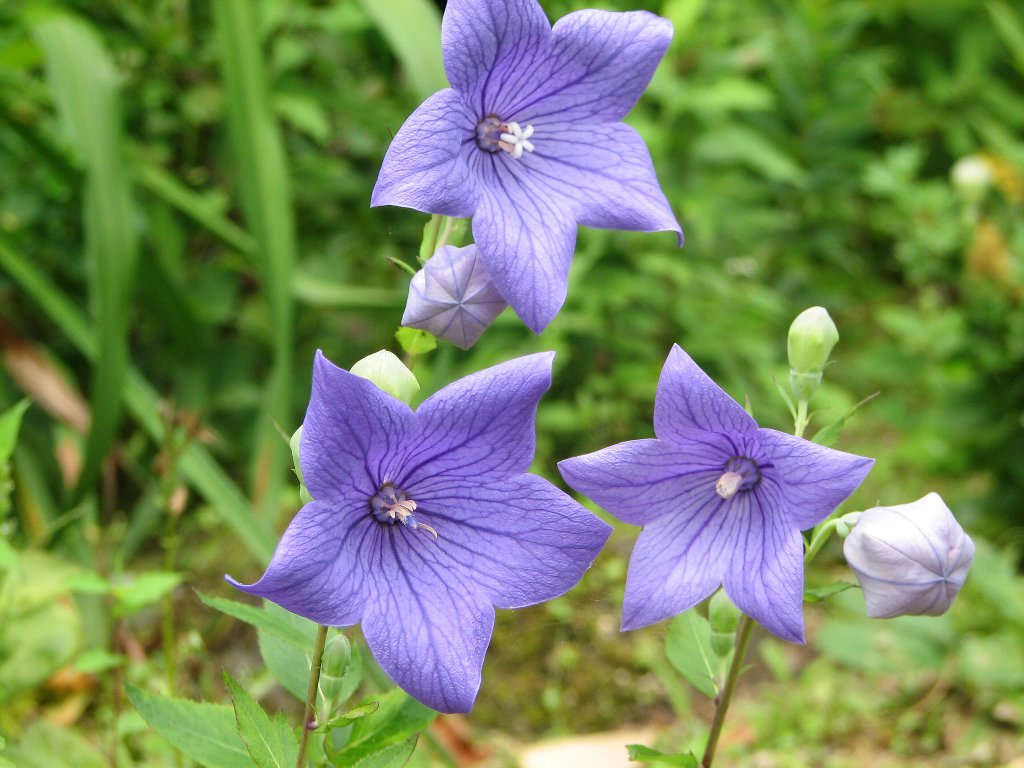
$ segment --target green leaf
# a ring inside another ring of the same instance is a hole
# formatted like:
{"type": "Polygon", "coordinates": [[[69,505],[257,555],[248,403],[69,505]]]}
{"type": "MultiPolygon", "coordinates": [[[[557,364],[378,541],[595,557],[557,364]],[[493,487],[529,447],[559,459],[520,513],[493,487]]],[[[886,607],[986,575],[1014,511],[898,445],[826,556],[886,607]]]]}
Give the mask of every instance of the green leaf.
{"type": "Polygon", "coordinates": [[[311,654],[317,626],[313,622],[288,612],[266,600],[262,609],[252,605],[228,599],[208,596],[197,590],[196,594],[205,605],[263,630],[289,643],[306,654],[311,654]]]}
{"type": "Polygon", "coordinates": [[[300,701],[305,701],[310,671],[310,655],[294,645],[263,629],[258,629],[258,646],[264,664],[281,686],[300,701]]]}
{"type": "Polygon", "coordinates": [[[373,702],[362,705],[330,719],[325,725],[326,729],[339,728],[349,725],[356,720],[376,712],[379,707],[379,702],[373,702]]]}
{"type": "Polygon", "coordinates": [[[111,653],[103,649],[95,648],[84,652],[75,660],[74,667],[77,671],[86,674],[98,674],[123,665],[127,659],[124,655],[111,653]]]}
{"type": "Polygon", "coordinates": [[[679,766],[685,768],[699,768],[699,761],[692,753],[680,754],[665,754],[643,745],[633,744],[626,746],[628,753],[629,761],[651,763],[658,765],[679,766]]]}
{"type": "Polygon", "coordinates": [[[805,590],[803,598],[805,602],[814,603],[820,602],[832,596],[857,586],[855,582],[841,580],[829,585],[805,590]]]}
{"type": "Polygon", "coordinates": [[[416,748],[418,736],[412,736],[402,742],[391,745],[372,753],[352,764],[353,768],[400,768],[408,762],[416,748]]]}
{"type": "Polygon", "coordinates": [[[129,361],[128,338],[128,318],[138,250],[134,204],[122,126],[119,73],[94,29],[73,15],[57,12],[42,13],[34,25],[34,33],[44,53],[47,79],[59,112],[62,125],[83,166],[83,215],[90,305],[97,335],[98,363],[93,365],[90,401],[91,421],[84,462],[75,496],[79,501],[95,478],[115,438],[122,414],[124,381],[129,361]]]}
{"type": "Polygon", "coordinates": [[[73,729],[60,727],[42,718],[32,723],[21,737],[19,745],[7,747],[4,751],[4,757],[0,759],[0,768],[8,766],[20,768],[53,768],[57,766],[74,766],[74,768],[108,768],[111,763],[101,751],[73,729]]]}
{"type": "Polygon", "coordinates": [[[0,415],[0,465],[6,464],[10,459],[14,449],[22,418],[30,403],[29,399],[23,399],[0,415]]]}
{"type": "Polygon", "coordinates": [[[293,732],[286,726],[283,731],[278,728],[254,698],[240,686],[228,672],[224,671],[223,675],[225,684],[232,701],[239,734],[246,745],[250,756],[259,768],[291,768],[296,764],[298,756],[298,743],[293,732]]]}
{"type": "Polygon", "coordinates": [[[340,768],[353,768],[361,760],[381,751],[382,747],[395,745],[424,730],[437,715],[435,711],[416,701],[399,689],[393,689],[376,699],[380,706],[373,715],[360,718],[354,722],[350,738],[345,749],[335,760],[334,765],[340,768]]]}
{"type": "Polygon", "coordinates": [[[880,392],[875,392],[862,400],[852,407],[848,412],[835,422],[819,430],[812,438],[812,442],[828,447],[833,446],[837,440],[847,420],[852,416],[864,405],[879,396],[880,392]]]}
{"type": "Polygon", "coordinates": [[[290,177],[281,133],[271,102],[271,89],[263,59],[258,23],[262,5],[246,0],[218,0],[212,7],[219,60],[225,89],[228,125],[233,157],[237,168],[242,208],[249,228],[257,243],[255,257],[262,274],[262,291],[266,301],[273,361],[261,399],[262,411],[257,418],[256,441],[251,471],[256,507],[268,517],[276,513],[286,465],[287,446],[280,438],[275,425],[291,423],[290,395],[294,341],[294,310],[291,289],[297,256],[296,233],[290,177]]]}
{"type": "Polygon", "coordinates": [[[147,722],[171,743],[186,755],[207,768],[252,768],[254,763],[237,729],[235,715],[232,707],[159,696],[144,691],[129,684],[126,688],[129,700],[147,722]]]}
{"type": "MultiPolygon", "coordinates": [[[[205,498],[257,560],[265,561],[273,554],[276,538],[266,522],[252,514],[251,505],[245,496],[201,444],[192,441],[186,449],[178,466],[190,484],[205,498]]],[[[0,243],[0,265],[59,328],[66,337],[85,357],[94,362],[99,361],[99,347],[87,320],[72,302],[30,261],[0,243]]],[[[135,370],[129,370],[125,392],[127,407],[137,421],[158,445],[164,440],[164,422],[160,415],[161,399],[154,388],[135,370]]]]}
{"type": "Polygon", "coordinates": [[[385,3],[378,0],[359,0],[359,4],[375,24],[395,52],[413,89],[420,98],[425,98],[448,86],[441,55],[441,20],[437,9],[426,0],[389,0],[385,3]]]}
{"type": "Polygon", "coordinates": [[[142,608],[155,603],[175,588],[184,579],[181,573],[151,571],[140,574],[123,583],[115,583],[111,591],[124,614],[130,614],[142,608]]]}
{"type": "Polygon", "coordinates": [[[716,680],[717,659],[711,646],[711,629],[708,621],[692,608],[672,620],[665,644],[665,652],[674,667],[701,693],[711,698],[717,697],[718,687],[716,680]]]}
{"type": "Polygon", "coordinates": [[[19,564],[18,554],[10,544],[4,539],[0,537],[0,570],[13,570],[17,568],[19,564]]]}
{"type": "Polygon", "coordinates": [[[400,327],[394,336],[407,354],[416,355],[420,355],[433,351],[437,346],[437,340],[435,336],[423,330],[405,327],[400,327]]]}
{"type": "Polygon", "coordinates": [[[1012,7],[1004,0],[991,0],[986,6],[995,28],[1013,57],[1019,71],[1024,74],[1024,22],[1014,12],[1012,7]]]}

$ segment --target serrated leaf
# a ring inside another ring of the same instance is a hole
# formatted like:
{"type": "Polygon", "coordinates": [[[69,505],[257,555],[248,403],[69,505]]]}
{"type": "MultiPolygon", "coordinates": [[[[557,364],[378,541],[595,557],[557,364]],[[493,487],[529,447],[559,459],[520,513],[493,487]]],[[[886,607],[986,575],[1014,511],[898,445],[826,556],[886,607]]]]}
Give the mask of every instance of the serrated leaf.
{"type": "Polygon", "coordinates": [[[402,742],[388,746],[361,759],[352,765],[352,768],[400,768],[408,762],[416,748],[418,736],[413,736],[402,742]]]}
{"type": "Polygon", "coordinates": [[[716,680],[717,658],[713,651],[711,643],[711,630],[708,620],[692,609],[673,619],[665,642],[665,652],[673,666],[701,693],[711,698],[717,697],[718,687],[716,680]]]}
{"type": "Polygon", "coordinates": [[[855,582],[841,580],[832,584],[805,590],[803,598],[806,602],[813,603],[820,602],[832,596],[857,586],[855,582]]]}
{"type": "Polygon", "coordinates": [[[679,766],[686,768],[699,768],[699,761],[692,753],[680,754],[665,754],[643,745],[633,744],[626,746],[630,761],[654,764],[658,765],[679,766]]]}
{"type": "Polygon", "coordinates": [[[837,440],[847,420],[854,414],[864,405],[879,396],[880,392],[875,392],[862,400],[855,405],[844,415],[836,421],[822,428],[813,436],[812,441],[820,445],[827,447],[833,446],[837,440]]]}
{"type": "Polygon", "coordinates": [[[296,764],[298,756],[298,742],[290,728],[280,729],[270,718],[255,699],[237,683],[226,670],[224,676],[225,685],[232,700],[238,732],[247,747],[249,755],[259,768],[291,768],[296,764]]]}
{"type": "Polygon", "coordinates": [[[11,458],[20,428],[22,418],[30,403],[29,399],[23,399],[7,410],[0,414],[0,465],[6,464],[11,458]]]}
{"type": "Polygon", "coordinates": [[[262,609],[252,605],[228,599],[208,596],[197,590],[196,594],[205,605],[263,630],[291,644],[305,653],[311,654],[316,628],[314,623],[290,613],[267,601],[262,609]]]}
{"type": "Polygon", "coordinates": [[[280,685],[299,701],[305,701],[310,670],[310,657],[294,645],[263,629],[258,629],[258,644],[261,657],[265,665],[280,685]]]}
{"type": "Polygon", "coordinates": [[[126,689],[129,700],[146,722],[186,755],[207,768],[252,768],[254,763],[237,729],[235,714],[231,706],[158,696],[127,684],[126,689]]]}
{"type": "Polygon", "coordinates": [[[380,706],[374,714],[357,719],[352,726],[352,731],[347,745],[343,752],[335,758],[334,765],[339,768],[354,768],[360,761],[380,751],[383,747],[397,744],[424,730],[437,715],[435,711],[416,701],[399,689],[393,689],[376,699],[380,706]]]}

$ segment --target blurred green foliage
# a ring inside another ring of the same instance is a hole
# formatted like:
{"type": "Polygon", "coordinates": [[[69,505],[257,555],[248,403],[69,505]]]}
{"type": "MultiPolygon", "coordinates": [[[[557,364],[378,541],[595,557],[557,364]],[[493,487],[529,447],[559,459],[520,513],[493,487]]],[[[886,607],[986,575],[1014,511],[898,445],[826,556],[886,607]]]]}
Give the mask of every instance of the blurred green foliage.
{"type": "MultiPolygon", "coordinates": [[[[32,690],[84,651],[87,669],[120,669],[127,649],[148,660],[124,672],[143,687],[184,654],[217,658],[232,638],[212,619],[175,582],[216,585],[224,569],[255,575],[296,506],[284,439],[301,421],[315,348],[343,367],[383,347],[402,352],[393,337],[409,278],[389,260],[415,261],[426,217],[408,210],[368,208],[370,190],[390,138],[437,78],[436,18],[426,2],[406,2],[424,22],[406,23],[369,2],[284,0],[214,4],[190,0],[6,0],[0,11],[0,411],[31,398],[11,464],[13,513],[0,520],[0,553],[16,553],[21,575],[4,582],[20,613],[0,607],[0,733],[46,743],[45,727],[24,725],[46,697],[32,690]],[[148,571],[170,579],[125,609],[115,595],[148,571]],[[104,589],[76,591],[66,568],[104,589]],[[61,642],[48,643],[41,628],[60,625],[61,642]],[[11,651],[12,626],[26,643],[11,651]]],[[[654,386],[668,347],[676,341],[766,426],[788,429],[788,416],[771,380],[785,380],[785,332],[795,314],[814,303],[829,308],[842,336],[816,402],[820,428],[878,389],[883,394],[851,418],[838,447],[879,458],[876,470],[849,506],[905,502],[938,489],[968,529],[1006,542],[1024,539],[1024,11],[1005,0],[859,0],[768,2],[601,0],[602,9],[658,11],[676,24],[673,46],[629,121],[645,136],[664,188],[688,236],[680,252],[669,235],[581,231],[566,308],[539,339],[507,312],[468,354],[445,344],[414,359],[423,397],[458,376],[521,353],[557,349],[554,390],[541,402],[536,470],[551,476],[555,460],[650,433],[654,386]],[[972,197],[951,182],[951,168],[967,155],[979,158],[991,181],[972,197]]],[[[481,701],[476,719],[526,735],[553,728],[583,730],[645,717],[664,703],[643,665],[660,668],[640,636],[636,659],[609,627],[629,536],[621,527],[614,550],[592,576],[602,586],[500,621],[484,682],[516,693],[516,704],[481,701]],[[531,661],[546,652],[545,678],[527,676],[523,637],[531,661]],[[582,664],[591,647],[604,659],[582,664]]],[[[77,712],[150,748],[138,719],[110,708],[111,687],[92,678],[77,712]]],[[[1011,620],[994,609],[977,618],[983,654],[1000,654],[1011,620]]],[[[1005,682],[959,671],[949,684],[986,705],[1005,682]]],[[[168,672],[164,689],[210,694],[210,678],[194,672],[168,672]]],[[[541,0],[551,19],[591,4],[576,0],[541,0]]],[[[1007,560],[999,583],[1019,585],[1007,560]]],[[[678,713],[686,693],[668,691],[678,713]]]]}

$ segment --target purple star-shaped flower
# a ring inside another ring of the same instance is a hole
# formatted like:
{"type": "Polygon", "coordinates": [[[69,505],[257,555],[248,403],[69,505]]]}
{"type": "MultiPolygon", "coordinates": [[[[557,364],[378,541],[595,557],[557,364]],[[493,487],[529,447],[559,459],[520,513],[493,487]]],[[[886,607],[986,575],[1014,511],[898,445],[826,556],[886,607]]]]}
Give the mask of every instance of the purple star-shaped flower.
{"type": "Polygon", "coordinates": [[[671,22],[646,12],[618,13],[590,10],[571,13],[551,27],[537,0],[449,0],[443,19],[442,42],[445,68],[451,87],[434,94],[409,117],[389,147],[370,204],[395,205],[456,217],[473,217],[473,235],[496,286],[524,322],[538,334],[552,320],[564,302],[578,225],[629,230],[678,232],[681,245],[683,234],[660,188],[646,146],[636,131],[621,122],[642,94],[672,38],[671,22]]]}
{"type": "Polygon", "coordinates": [[[405,691],[430,707],[447,712],[469,712],[479,688],[484,657],[492,632],[495,608],[518,608],[554,598],[574,586],[608,539],[610,527],[544,479],[526,473],[534,454],[536,410],[540,396],[550,387],[552,352],[516,359],[460,379],[426,400],[415,412],[368,381],[334,366],[318,353],[314,367],[313,388],[300,442],[300,463],[304,481],[314,500],[302,508],[286,530],[264,576],[253,585],[235,585],[323,625],[344,626],[361,623],[366,642],[384,671],[405,691]]]}
{"type": "Polygon", "coordinates": [[[479,256],[477,247],[472,244],[462,248],[446,246],[439,249],[412,278],[406,307],[402,320],[402,325],[426,330],[464,349],[469,349],[492,322],[509,305],[492,282],[479,256]]]}
{"type": "Polygon", "coordinates": [[[860,485],[874,460],[840,452],[770,429],[759,428],[751,416],[712,381],[681,348],[674,346],[663,368],[656,395],[654,425],[657,439],[629,441],[558,464],[567,483],[625,522],[644,526],[630,560],[623,610],[623,630],[639,628],[687,610],[713,593],[720,585],[741,610],[784,639],[802,643],[803,539],[800,532],[821,522],[860,485]]]}

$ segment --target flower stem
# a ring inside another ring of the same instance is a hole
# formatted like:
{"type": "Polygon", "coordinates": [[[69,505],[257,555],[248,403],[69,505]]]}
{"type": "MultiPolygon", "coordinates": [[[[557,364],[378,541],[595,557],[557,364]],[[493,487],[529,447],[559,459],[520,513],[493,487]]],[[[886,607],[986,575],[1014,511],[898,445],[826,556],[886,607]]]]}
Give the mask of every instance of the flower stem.
{"type": "Polygon", "coordinates": [[[723,727],[726,714],[741,671],[755,622],[748,615],[743,615],[737,630],[735,650],[731,664],[723,687],[716,699],[716,709],[706,748],[700,764],[702,768],[711,768],[720,735],[723,727]]]}
{"type": "Polygon", "coordinates": [[[296,768],[303,768],[308,744],[309,733],[317,727],[314,717],[314,713],[319,689],[319,682],[322,658],[326,642],[328,627],[320,624],[317,633],[311,667],[303,718],[303,726],[296,768]]]}
{"type": "Polygon", "coordinates": [[[442,216],[438,214],[433,214],[424,229],[424,235],[421,244],[418,256],[421,264],[426,262],[434,253],[437,247],[438,238],[441,226],[442,216]]]}
{"type": "Polygon", "coordinates": [[[802,438],[805,430],[809,423],[808,406],[808,401],[804,399],[800,399],[797,404],[797,414],[794,433],[796,437],[802,438]]]}

